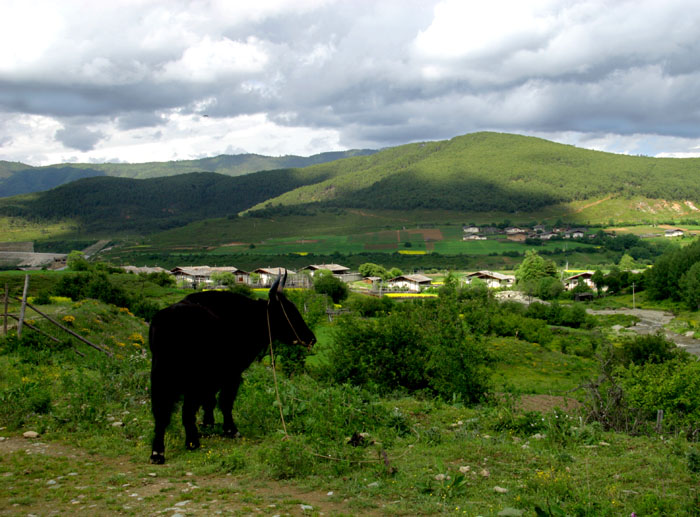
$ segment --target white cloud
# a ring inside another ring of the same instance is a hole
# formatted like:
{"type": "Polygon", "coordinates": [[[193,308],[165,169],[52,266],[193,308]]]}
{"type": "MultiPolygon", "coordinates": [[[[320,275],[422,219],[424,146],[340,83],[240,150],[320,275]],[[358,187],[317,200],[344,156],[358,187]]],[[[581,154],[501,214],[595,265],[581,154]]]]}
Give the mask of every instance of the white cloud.
{"type": "Polygon", "coordinates": [[[213,42],[209,36],[205,36],[202,40],[195,45],[187,48],[180,59],[174,62],[170,62],[165,65],[162,73],[158,74],[158,81],[189,81],[206,83],[221,80],[236,74],[257,73],[263,70],[268,61],[268,56],[261,43],[257,38],[251,37],[244,42],[235,41],[225,38],[213,42]]]}

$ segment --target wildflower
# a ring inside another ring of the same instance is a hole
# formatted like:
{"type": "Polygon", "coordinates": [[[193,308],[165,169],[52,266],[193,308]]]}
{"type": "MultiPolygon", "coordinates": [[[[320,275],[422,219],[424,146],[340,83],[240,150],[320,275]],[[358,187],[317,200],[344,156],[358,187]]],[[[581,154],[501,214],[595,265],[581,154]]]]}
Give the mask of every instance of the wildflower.
{"type": "Polygon", "coordinates": [[[67,315],[62,318],[62,319],[66,324],[71,325],[72,325],[75,320],[75,317],[71,315],[67,315]]]}

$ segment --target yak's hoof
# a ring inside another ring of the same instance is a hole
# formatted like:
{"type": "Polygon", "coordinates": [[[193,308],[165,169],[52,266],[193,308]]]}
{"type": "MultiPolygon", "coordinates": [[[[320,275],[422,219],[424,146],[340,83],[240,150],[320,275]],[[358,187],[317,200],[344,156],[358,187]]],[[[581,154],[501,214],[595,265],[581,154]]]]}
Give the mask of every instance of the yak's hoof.
{"type": "Polygon", "coordinates": [[[186,444],[186,448],[189,450],[195,450],[199,448],[200,447],[200,443],[199,440],[195,440],[197,441],[187,441],[186,444]]]}
{"type": "Polygon", "coordinates": [[[164,453],[160,452],[153,451],[151,456],[150,459],[150,463],[152,464],[156,464],[160,465],[165,463],[165,458],[164,453]]]}
{"type": "Polygon", "coordinates": [[[242,437],[241,433],[236,429],[234,430],[224,430],[223,435],[224,437],[237,439],[242,437]]]}

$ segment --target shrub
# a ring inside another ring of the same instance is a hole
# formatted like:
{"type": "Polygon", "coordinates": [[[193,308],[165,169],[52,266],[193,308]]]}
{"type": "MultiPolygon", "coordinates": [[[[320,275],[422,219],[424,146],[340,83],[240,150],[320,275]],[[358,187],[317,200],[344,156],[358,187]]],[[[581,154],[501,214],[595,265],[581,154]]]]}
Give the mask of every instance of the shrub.
{"type": "Polygon", "coordinates": [[[655,334],[643,335],[637,336],[624,342],[622,345],[620,353],[620,362],[624,365],[631,363],[639,365],[647,363],[661,363],[673,358],[677,349],[676,345],[668,340],[660,332],[655,334]]]}
{"type": "Polygon", "coordinates": [[[351,295],[346,305],[353,311],[363,317],[369,317],[382,316],[388,314],[393,307],[395,302],[390,297],[383,297],[379,298],[365,295],[351,295]]]}
{"type": "Polygon", "coordinates": [[[347,298],[349,293],[349,290],[346,283],[330,274],[318,274],[314,281],[314,289],[317,293],[328,295],[336,304],[347,298]]]}
{"type": "Polygon", "coordinates": [[[383,390],[394,390],[400,388],[416,390],[428,387],[424,374],[425,358],[428,354],[427,345],[422,339],[420,330],[414,321],[402,312],[396,312],[385,317],[374,320],[362,320],[353,316],[347,316],[340,319],[334,333],[334,343],[331,351],[332,377],[338,382],[349,382],[359,385],[370,385],[383,390]]]}
{"type": "Polygon", "coordinates": [[[335,342],[331,350],[330,365],[331,376],[337,381],[369,386],[383,390],[404,389],[410,391],[428,389],[445,400],[478,401],[489,388],[489,376],[486,370],[490,359],[482,341],[466,320],[468,304],[460,301],[454,290],[450,294],[441,293],[439,300],[399,304],[390,315],[370,320],[364,320],[356,316],[348,316],[340,320],[335,330],[335,342]]]}
{"type": "Polygon", "coordinates": [[[700,429],[700,362],[682,355],[661,363],[649,362],[642,364],[631,364],[628,368],[618,370],[618,375],[629,405],[644,412],[649,421],[655,421],[657,409],[664,410],[664,425],[671,429],[682,430],[697,440],[700,429]]]}

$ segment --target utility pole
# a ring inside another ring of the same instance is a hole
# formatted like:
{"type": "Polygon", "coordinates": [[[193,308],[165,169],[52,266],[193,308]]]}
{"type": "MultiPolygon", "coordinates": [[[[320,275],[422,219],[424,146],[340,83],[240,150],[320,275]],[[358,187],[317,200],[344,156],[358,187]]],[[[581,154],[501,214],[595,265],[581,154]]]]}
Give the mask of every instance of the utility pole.
{"type": "Polygon", "coordinates": [[[633,303],[633,310],[636,309],[635,300],[635,284],[633,281],[632,285],[633,303]]]}

